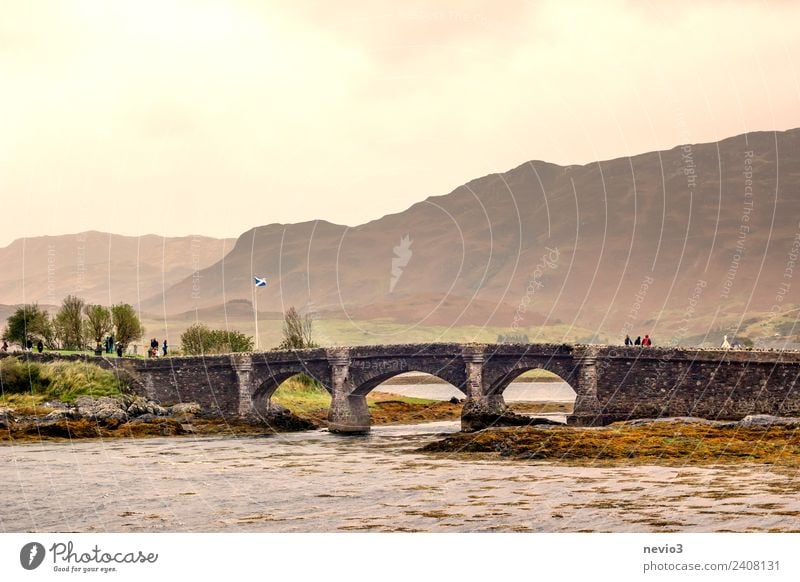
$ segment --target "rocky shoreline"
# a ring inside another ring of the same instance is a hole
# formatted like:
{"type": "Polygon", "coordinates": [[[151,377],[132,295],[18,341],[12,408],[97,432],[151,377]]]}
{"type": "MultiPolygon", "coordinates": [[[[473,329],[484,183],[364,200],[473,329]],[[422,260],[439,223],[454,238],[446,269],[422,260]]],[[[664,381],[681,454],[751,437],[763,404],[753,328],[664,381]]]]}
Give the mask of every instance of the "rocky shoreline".
{"type": "Polygon", "coordinates": [[[800,419],[762,415],[752,415],[738,421],[717,421],[691,417],[630,420],[601,427],[576,427],[546,423],[519,427],[493,427],[474,432],[456,433],[422,447],[420,451],[497,458],[523,459],[586,465],[622,464],[719,464],[748,462],[800,466],[800,419]]]}
{"type": "Polygon", "coordinates": [[[193,402],[181,403],[166,407],[140,396],[120,396],[95,398],[84,396],[77,398],[73,404],[56,401],[46,402],[32,410],[13,410],[9,408],[0,408],[0,441],[21,441],[82,438],[158,436],[170,436],[190,434],[265,434],[316,429],[320,426],[315,422],[295,415],[283,407],[273,404],[266,418],[243,419],[232,421],[204,412],[198,404],[193,402]]]}
{"type": "MultiPolygon", "coordinates": [[[[319,429],[327,427],[326,410],[314,411],[301,416],[273,401],[265,418],[226,419],[203,410],[199,404],[193,402],[181,403],[166,407],[141,396],[127,395],[94,398],[83,395],[70,404],[55,400],[36,405],[13,408],[0,406],[0,442],[22,442],[65,439],[197,435],[226,435],[230,436],[261,435],[319,429]]],[[[410,403],[385,394],[370,407],[373,424],[409,424],[459,419],[461,406],[459,402],[410,403]]]]}

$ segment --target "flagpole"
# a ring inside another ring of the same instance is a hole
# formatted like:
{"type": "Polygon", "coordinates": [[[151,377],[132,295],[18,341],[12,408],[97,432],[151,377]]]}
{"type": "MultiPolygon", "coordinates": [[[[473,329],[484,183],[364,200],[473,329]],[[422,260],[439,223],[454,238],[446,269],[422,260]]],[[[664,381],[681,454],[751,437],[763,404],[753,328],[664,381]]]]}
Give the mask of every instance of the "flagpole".
{"type": "Polygon", "coordinates": [[[253,291],[254,299],[254,308],[255,330],[255,348],[257,352],[259,349],[259,340],[258,317],[258,307],[257,300],[258,290],[258,286],[255,286],[253,291]]]}

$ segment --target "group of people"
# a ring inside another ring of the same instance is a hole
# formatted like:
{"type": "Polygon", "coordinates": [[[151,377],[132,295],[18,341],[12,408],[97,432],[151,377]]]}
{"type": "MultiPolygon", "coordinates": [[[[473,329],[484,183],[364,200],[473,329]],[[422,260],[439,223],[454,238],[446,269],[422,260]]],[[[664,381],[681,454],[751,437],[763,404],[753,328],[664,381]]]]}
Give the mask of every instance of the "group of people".
{"type": "Polygon", "coordinates": [[[116,341],[113,335],[110,335],[105,338],[104,342],[104,346],[106,353],[112,354],[116,352],[118,357],[123,357],[124,347],[121,343],[116,341]]]}
{"type": "MultiPolygon", "coordinates": [[[[148,357],[155,358],[159,356],[159,343],[156,338],[152,338],[150,344],[150,348],[148,352],[148,357]]],[[[166,357],[168,352],[168,343],[165,338],[161,347],[163,357],[166,357]]]]}
{"type": "MultiPolygon", "coordinates": [[[[32,352],[34,348],[34,344],[31,339],[27,339],[23,346],[23,351],[32,352]]],[[[40,340],[36,343],[35,347],[39,354],[44,351],[44,343],[40,340]]],[[[6,340],[3,340],[2,345],[0,348],[3,352],[8,352],[9,345],[6,340]]]]}
{"type": "Polygon", "coordinates": [[[645,335],[643,339],[640,335],[633,341],[627,333],[624,342],[625,346],[641,346],[646,347],[652,345],[652,341],[648,334],[645,335]]]}

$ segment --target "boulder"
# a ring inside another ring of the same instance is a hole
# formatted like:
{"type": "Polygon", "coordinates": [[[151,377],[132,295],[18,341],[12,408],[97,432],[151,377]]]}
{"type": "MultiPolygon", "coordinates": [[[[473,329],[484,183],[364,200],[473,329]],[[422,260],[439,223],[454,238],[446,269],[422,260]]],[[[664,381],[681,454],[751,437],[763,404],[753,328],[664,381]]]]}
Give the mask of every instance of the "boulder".
{"type": "Polygon", "coordinates": [[[45,423],[49,423],[61,421],[66,420],[73,420],[80,417],[77,410],[71,409],[59,409],[51,412],[45,416],[41,420],[45,423]]]}
{"type": "Polygon", "coordinates": [[[782,426],[790,428],[800,428],[800,418],[779,417],[765,414],[757,414],[755,415],[749,415],[740,420],[738,424],[741,427],[759,427],[782,426]]]}
{"type": "Polygon", "coordinates": [[[609,426],[618,427],[624,426],[629,427],[638,427],[661,423],[691,424],[692,425],[717,426],[724,424],[722,421],[713,420],[696,417],[660,417],[656,418],[641,418],[615,422],[609,426]]]}
{"type": "Polygon", "coordinates": [[[158,416],[165,416],[169,414],[168,410],[156,403],[141,396],[136,396],[129,402],[125,408],[127,414],[131,417],[135,417],[147,414],[158,416]]]}
{"type": "Polygon", "coordinates": [[[461,420],[462,430],[466,432],[472,432],[495,427],[529,426],[535,424],[561,424],[545,418],[536,418],[516,413],[504,406],[499,406],[479,401],[467,401],[463,407],[461,420]]]}
{"type": "Polygon", "coordinates": [[[3,407],[0,407],[0,428],[7,428],[15,422],[15,418],[11,409],[3,407]]]}
{"type": "Polygon", "coordinates": [[[128,414],[121,399],[113,397],[103,397],[96,399],[86,396],[78,398],[75,402],[80,418],[96,421],[100,423],[120,423],[128,420],[128,414]]]}
{"type": "Polygon", "coordinates": [[[173,416],[188,417],[201,413],[201,408],[199,404],[194,402],[186,402],[184,403],[177,403],[169,408],[169,413],[173,416]]]}
{"type": "Polygon", "coordinates": [[[133,418],[129,421],[131,424],[151,422],[159,418],[155,415],[150,413],[146,413],[140,415],[133,418]]]}
{"type": "Polygon", "coordinates": [[[311,430],[319,427],[314,422],[296,415],[284,407],[275,403],[271,403],[267,410],[266,415],[262,420],[271,428],[278,431],[296,431],[311,430]]]}

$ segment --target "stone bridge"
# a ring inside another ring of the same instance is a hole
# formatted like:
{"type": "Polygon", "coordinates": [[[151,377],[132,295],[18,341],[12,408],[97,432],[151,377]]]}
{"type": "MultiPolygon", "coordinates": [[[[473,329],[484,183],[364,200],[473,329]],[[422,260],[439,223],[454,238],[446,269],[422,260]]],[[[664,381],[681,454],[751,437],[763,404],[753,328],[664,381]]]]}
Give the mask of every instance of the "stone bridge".
{"type": "MultiPolygon", "coordinates": [[[[146,359],[88,358],[104,366],[126,372],[137,391],[165,405],[191,400],[222,416],[264,417],[272,395],[283,381],[301,372],[319,381],[332,396],[328,418],[331,431],[360,433],[370,430],[370,416],[365,396],[394,375],[414,371],[430,374],[449,383],[464,393],[463,428],[479,428],[465,419],[476,416],[502,415],[506,409],[503,394],[508,385],[523,372],[540,368],[557,374],[574,389],[576,396],[574,411],[567,422],[578,425],[600,425],[631,418],[681,416],[695,416],[713,419],[739,419],[752,413],[800,417],[800,352],[541,344],[502,345],[441,343],[325,348],[296,351],[275,351],[224,355],[146,359]]],[[[35,359],[57,357],[44,354],[35,359]]]]}

